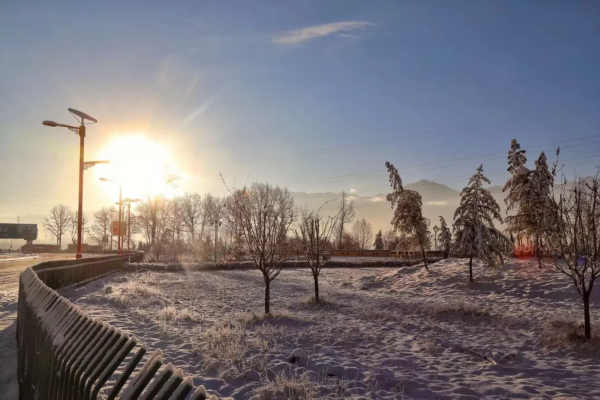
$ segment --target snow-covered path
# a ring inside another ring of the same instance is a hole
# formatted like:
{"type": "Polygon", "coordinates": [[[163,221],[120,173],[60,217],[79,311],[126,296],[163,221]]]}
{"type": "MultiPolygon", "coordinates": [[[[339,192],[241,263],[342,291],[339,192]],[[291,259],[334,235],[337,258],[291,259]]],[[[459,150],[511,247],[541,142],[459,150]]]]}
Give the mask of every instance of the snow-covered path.
{"type": "MultiPolygon", "coordinates": [[[[359,398],[544,398],[571,396],[578,398],[600,398],[600,357],[590,351],[549,349],[540,343],[544,324],[552,319],[582,316],[582,307],[572,284],[562,276],[548,271],[541,271],[531,262],[516,262],[497,276],[477,265],[475,269],[476,284],[467,284],[467,270],[461,260],[446,260],[433,265],[429,274],[420,267],[322,270],[321,293],[330,303],[324,307],[316,307],[306,303],[314,288],[308,269],[286,270],[272,284],[272,306],[275,318],[261,319],[264,289],[261,275],[253,271],[228,271],[187,273],[141,273],[109,277],[67,294],[86,311],[134,334],[152,348],[163,348],[167,359],[191,374],[206,377],[201,383],[222,396],[245,398],[252,394],[277,393],[285,374],[289,386],[310,381],[311,396],[336,395],[359,398]],[[291,372],[287,357],[295,349],[300,349],[308,355],[308,365],[291,372]],[[326,379],[325,372],[335,376],[326,379]]],[[[594,306],[594,321],[599,318],[594,306]]]]}

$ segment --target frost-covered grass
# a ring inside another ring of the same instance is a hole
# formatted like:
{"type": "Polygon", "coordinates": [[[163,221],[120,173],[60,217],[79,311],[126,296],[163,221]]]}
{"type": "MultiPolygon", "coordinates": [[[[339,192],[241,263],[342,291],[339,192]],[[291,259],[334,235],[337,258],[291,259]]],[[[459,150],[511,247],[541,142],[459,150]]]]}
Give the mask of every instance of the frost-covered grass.
{"type": "MultiPolygon", "coordinates": [[[[264,283],[259,271],[245,270],[165,273],[136,272],[105,280],[105,288],[90,287],[90,293],[78,295],[77,303],[83,308],[132,333],[151,348],[161,347],[168,361],[199,378],[196,383],[204,383],[211,393],[237,398],[364,398],[381,399],[488,398],[492,399],[571,396],[577,398],[600,398],[600,384],[595,375],[600,358],[594,351],[594,344],[580,345],[581,330],[577,322],[583,316],[581,302],[571,283],[560,275],[538,269],[535,262],[513,262],[504,270],[494,273],[478,262],[474,267],[476,283],[467,283],[468,268],[465,260],[446,260],[431,265],[429,273],[420,265],[397,268],[323,270],[320,280],[320,292],[325,305],[315,305],[312,276],[307,269],[285,269],[271,286],[272,315],[264,316],[264,283]],[[567,322],[553,321],[559,314],[571,317],[567,322]]],[[[592,316],[594,322],[600,321],[597,309],[599,291],[593,299],[592,316]]]]}
{"type": "MultiPolygon", "coordinates": [[[[233,270],[244,270],[256,268],[253,261],[206,262],[148,262],[130,263],[125,266],[126,270],[131,271],[183,272],[210,271],[233,270]]],[[[422,260],[418,259],[411,260],[390,258],[363,257],[365,258],[336,257],[324,265],[323,269],[340,268],[362,268],[403,267],[412,266],[422,264],[422,260]]],[[[308,268],[306,261],[302,260],[291,259],[285,263],[284,268],[308,268]]],[[[428,263],[434,263],[440,259],[428,259],[428,263]]]]}
{"type": "Polygon", "coordinates": [[[146,306],[156,304],[162,304],[164,296],[163,292],[158,287],[154,287],[139,281],[130,280],[124,283],[113,286],[111,292],[109,295],[110,300],[121,306],[146,306]]]}
{"type": "Polygon", "coordinates": [[[491,315],[489,307],[482,308],[472,303],[468,302],[468,299],[462,298],[444,300],[443,302],[435,302],[425,305],[424,310],[425,313],[434,314],[449,314],[453,317],[459,316],[478,317],[490,317],[491,315]]]}
{"type": "Polygon", "coordinates": [[[594,324],[592,327],[592,339],[588,343],[585,339],[585,333],[583,319],[577,319],[567,316],[558,316],[550,319],[544,324],[540,339],[541,344],[550,351],[563,350],[579,350],[596,354],[600,354],[600,324],[594,324]]]}

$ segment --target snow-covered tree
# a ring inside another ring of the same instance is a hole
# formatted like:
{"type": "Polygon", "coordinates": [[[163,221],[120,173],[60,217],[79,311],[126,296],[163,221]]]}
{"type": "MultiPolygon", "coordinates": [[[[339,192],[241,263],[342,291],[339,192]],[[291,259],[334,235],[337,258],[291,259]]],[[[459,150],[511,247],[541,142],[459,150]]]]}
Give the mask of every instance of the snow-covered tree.
{"type": "Polygon", "coordinates": [[[379,230],[379,231],[375,236],[374,246],[375,250],[383,250],[384,248],[384,244],[382,230],[379,230]]]}
{"type": "Polygon", "coordinates": [[[452,234],[446,223],[444,218],[440,215],[440,231],[438,239],[441,248],[444,253],[444,258],[448,258],[450,253],[452,238],[452,234]]]}
{"type": "Polygon", "coordinates": [[[400,232],[406,239],[415,238],[419,245],[422,255],[425,267],[428,270],[425,248],[429,246],[427,221],[422,214],[422,197],[418,192],[411,190],[404,189],[402,183],[398,170],[391,163],[387,162],[385,164],[389,174],[389,181],[393,191],[386,196],[387,201],[391,202],[391,207],[394,208],[394,214],[391,223],[395,231],[400,232]]]}
{"type": "Polygon", "coordinates": [[[481,165],[470,179],[468,186],[461,191],[461,202],[454,215],[454,226],[456,238],[455,250],[458,255],[469,257],[469,281],[473,283],[472,262],[474,257],[482,259],[494,268],[503,264],[503,255],[513,246],[509,239],[501,232],[494,227],[493,219],[495,219],[502,223],[499,206],[489,191],[482,187],[484,183],[491,183],[483,174],[483,168],[481,165]]]}
{"type": "Polygon", "coordinates": [[[540,250],[544,247],[543,240],[544,228],[554,223],[554,213],[550,212],[554,205],[551,202],[554,178],[548,167],[547,159],[543,151],[535,162],[535,169],[532,173],[531,184],[532,188],[531,193],[531,198],[528,205],[531,211],[531,216],[528,230],[531,236],[535,241],[536,257],[538,261],[539,268],[542,268],[540,250]]]}
{"type": "Polygon", "coordinates": [[[513,139],[511,142],[511,148],[508,153],[508,171],[511,175],[503,188],[503,192],[508,192],[505,201],[507,208],[507,213],[514,210],[514,215],[507,216],[506,221],[509,228],[509,232],[517,237],[517,242],[521,243],[523,237],[528,236],[532,218],[531,211],[531,172],[526,166],[527,159],[526,154],[526,150],[522,149],[517,140],[513,139]]]}
{"type": "Polygon", "coordinates": [[[543,228],[546,224],[544,220],[551,217],[551,213],[547,213],[554,178],[550,172],[544,151],[535,162],[535,169],[529,170],[525,165],[527,160],[525,156],[526,150],[521,150],[517,141],[513,139],[508,157],[509,165],[508,170],[512,175],[504,186],[503,191],[509,191],[505,201],[507,205],[507,212],[514,210],[514,214],[506,218],[510,236],[515,237],[520,246],[524,237],[533,245],[540,269],[542,267],[540,249],[545,246],[542,242],[543,228]]]}

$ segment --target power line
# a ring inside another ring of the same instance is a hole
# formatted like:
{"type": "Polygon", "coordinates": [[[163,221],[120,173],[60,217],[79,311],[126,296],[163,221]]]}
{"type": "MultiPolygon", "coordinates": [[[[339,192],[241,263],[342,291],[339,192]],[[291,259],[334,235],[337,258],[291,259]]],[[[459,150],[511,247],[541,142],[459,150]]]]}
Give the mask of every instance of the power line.
{"type": "MultiPolygon", "coordinates": [[[[466,165],[488,161],[492,161],[504,159],[508,151],[502,152],[490,153],[474,156],[464,157],[448,160],[402,167],[397,167],[404,173],[411,173],[450,167],[466,165]],[[422,166],[430,166],[444,163],[448,163],[467,159],[475,159],[475,160],[464,163],[437,166],[429,168],[415,168],[422,166]],[[497,157],[485,159],[481,159],[478,157],[486,157],[504,154],[504,157],[497,157]]],[[[327,182],[315,183],[315,185],[328,184],[356,180],[369,179],[386,176],[388,175],[380,170],[375,171],[371,171],[354,174],[348,174],[335,177],[321,178],[295,182],[298,183],[303,183],[327,180],[327,182]],[[372,176],[360,177],[368,174],[376,174],[372,176]],[[333,178],[349,178],[338,180],[333,178]]],[[[531,149],[557,145],[564,143],[593,138],[600,137],[600,134],[586,137],[566,140],[528,147],[531,149]]],[[[600,143],[600,141],[595,141],[591,142],[583,143],[562,147],[562,149],[578,147],[593,144],[600,143]]]]}
{"type": "MultiPolygon", "coordinates": [[[[292,155],[267,157],[250,160],[241,164],[245,165],[267,161],[277,161],[288,160],[294,158],[327,154],[368,146],[373,147],[396,143],[400,141],[416,140],[426,138],[441,136],[445,133],[459,130],[475,132],[479,131],[492,129],[498,127],[498,122],[503,122],[515,120],[514,116],[510,118],[497,120],[491,124],[487,123],[464,125],[458,125],[451,129],[443,128],[435,129],[397,137],[389,140],[379,141],[376,140],[363,142],[332,146],[308,150],[301,153],[297,153],[292,155]]],[[[519,121],[523,121],[549,120],[546,114],[545,116],[523,118],[519,121]]],[[[565,112],[560,118],[574,114],[571,112],[565,112]]]]}

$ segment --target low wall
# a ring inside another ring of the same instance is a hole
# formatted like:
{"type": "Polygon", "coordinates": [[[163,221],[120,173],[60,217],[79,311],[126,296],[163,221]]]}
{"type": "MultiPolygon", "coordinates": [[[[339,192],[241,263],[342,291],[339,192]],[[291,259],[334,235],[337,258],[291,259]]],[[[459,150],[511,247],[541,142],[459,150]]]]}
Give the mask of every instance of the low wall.
{"type": "Polygon", "coordinates": [[[161,349],[147,355],[145,345],[113,326],[92,318],[57,293],[54,289],[83,283],[120,269],[124,262],[143,260],[143,252],[126,256],[47,262],[25,270],[20,276],[17,327],[19,399],[88,399],[103,398],[138,399],[142,393],[145,398],[166,399],[206,399],[206,392],[203,386],[195,388],[191,377],[184,378],[183,371],[163,362],[161,349]]]}

